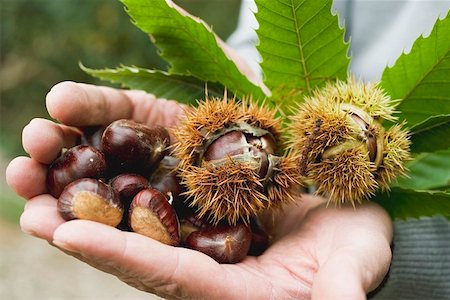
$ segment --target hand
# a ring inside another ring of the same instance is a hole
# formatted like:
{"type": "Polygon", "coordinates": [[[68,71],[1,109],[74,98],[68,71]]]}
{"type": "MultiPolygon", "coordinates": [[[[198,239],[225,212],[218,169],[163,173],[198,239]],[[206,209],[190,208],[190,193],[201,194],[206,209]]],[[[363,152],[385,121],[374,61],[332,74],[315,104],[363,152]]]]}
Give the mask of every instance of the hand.
{"type": "Polygon", "coordinates": [[[327,208],[324,199],[307,195],[303,195],[301,204],[287,208],[283,214],[275,217],[271,232],[275,241],[264,254],[258,257],[248,257],[240,263],[233,265],[221,265],[202,253],[185,248],[168,246],[136,233],[126,232],[98,223],[82,220],[64,221],[57,212],[55,199],[47,193],[45,182],[47,165],[56,158],[62,148],[73,146],[78,135],[77,126],[107,124],[117,119],[128,118],[144,123],[168,126],[174,125],[183,113],[183,107],[174,102],[157,100],[151,95],[137,91],[124,91],[103,87],[67,82],[56,85],[47,96],[47,107],[51,116],[63,124],[58,124],[42,119],[34,119],[23,130],[23,147],[31,157],[17,157],[8,165],[7,180],[16,193],[27,200],[20,222],[23,231],[46,240],[51,244],[98,269],[112,274],[133,287],[168,298],[247,299],[287,299],[291,298],[310,299],[365,299],[365,294],[379,284],[387,272],[391,258],[390,243],[392,236],[392,224],[385,211],[375,204],[369,203],[356,207],[327,208]]]}

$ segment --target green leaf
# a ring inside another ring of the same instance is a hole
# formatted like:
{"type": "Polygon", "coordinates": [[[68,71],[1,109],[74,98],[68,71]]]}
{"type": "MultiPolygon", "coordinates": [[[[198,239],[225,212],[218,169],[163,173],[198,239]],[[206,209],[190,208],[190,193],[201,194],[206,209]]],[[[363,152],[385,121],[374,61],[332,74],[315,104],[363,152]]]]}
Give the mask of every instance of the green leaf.
{"type": "Polygon", "coordinates": [[[403,188],[420,190],[443,189],[450,185],[450,150],[445,150],[443,151],[439,151],[432,153],[423,153],[407,164],[406,166],[409,170],[408,177],[399,177],[394,185],[403,188]]]}
{"type": "Polygon", "coordinates": [[[426,152],[433,152],[439,150],[450,149],[450,115],[438,115],[429,118],[426,120],[413,126],[410,130],[412,134],[411,139],[412,143],[411,148],[411,152],[415,153],[426,152]]]}
{"type": "Polygon", "coordinates": [[[440,215],[450,218],[450,194],[439,191],[420,191],[409,189],[393,188],[389,193],[381,193],[376,195],[373,200],[385,208],[392,218],[393,219],[398,219],[417,218],[425,216],[433,216],[440,215]]]}
{"type": "Polygon", "coordinates": [[[416,40],[409,54],[402,54],[398,59],[392,68],[386,68],[383,73],[381,83],[383,87],[390,95],[394,99],[403,99],[397,109],[401,112],[399,116],[401,120],[407,120],[409,126],[413,126],[423,121],[432,116],[444,114],[450,114],[450,19],[448,14],[445,19],[437,21],[431,33],[427,38],[421,37],[416,40]]]}
{"type": "Polygon", "coordinates": [[[259,26],[257,32],[259,39],[258,49],[263,59],[261,66],[263,70],[265,84],[272,90],[275,101],[280,97],[284,99],[284,103],[279,103],[283,106],[288,106],[295,101],[301,101],[301,97],[292,90],[299,91],[307,95],[316,87],[323,85],[326,81],[338,78],[344,80],[346,79],[349,60],[347,56],[348,44],[344,42],[344,30],[339,28],[337,16],[331,14],[332,0],[316,0],[312,1],[300,0],[256,0],[258,11],[256,15],[259,26]],[[285,96],[293,93],[293,97],[285,96]]]}
{"type": "MultiPolygon", "coordinates": [[[[170,74],[166,72],[135,67],[122,66],[115,69],[90,69],[80,64],[80,68],[91,76],[114,83],[118,83],[125,87],[132,89],[143,90],[154,95],[159,98],[176,100],[182,103],[196,105],[196,100],[203,99],[205,95],[205,82],[190,76],[186,76],[170,74]]],[[[224,88],[216,84],[208,84],[208,94],[214,96],[223,96],[224,88]]]]}
{"type": "Polygon", "coordinates": [[[171,66],[169,72],[181,75],[192,75],[204,81],[219,82],[232,92],[239,95],[252,95],[256,99],[263,99],[265,95],[260,87],[253,83],[241,72],[233,61],[225,52],[221,41],[204,22],[187,14],[169,0],[121,0],[126,6],[127,13],[132,17],[134,24],[149,35],[159,50],[160,54],[171,66]]]}

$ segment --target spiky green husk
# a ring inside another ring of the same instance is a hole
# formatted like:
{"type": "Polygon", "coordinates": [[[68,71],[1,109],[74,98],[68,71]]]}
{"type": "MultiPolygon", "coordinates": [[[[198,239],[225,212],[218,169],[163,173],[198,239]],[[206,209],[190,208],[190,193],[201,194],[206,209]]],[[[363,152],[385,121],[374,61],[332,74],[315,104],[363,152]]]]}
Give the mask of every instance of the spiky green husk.
{"type": "Polygon", "coordinates": [[[337,145],[350,137],[352,129],[348,124],[348,117],[346,113],[341,110],[339,104],[330,101],[322,97],[323,98],[312,98],[307,100],[292,117],[291,128],[291,148],[302,151],[300,151],[301,160],[305,160],[312,163],[326,148],[337,145]]]}
{"type": "Polygon", "coordinates": [[[380,166],[377,172],[377,183],[385,190],[389,190],[389,183],[399,176],[402,176],[406,174],[404,163],[411,159],[410,152],[410,143],[409,134],[406,130],[402,130],[403,124],[397,124],[388,129],[385,133],[383,143],[384,147],[383,156],[383,162],[380,166]]]}
{"type": "Polygon", "coordinates": [[[255,171],[253,166],[233,160],[230,157],[227,162],[219,166],[207,163],[200,167],[191,166],[181,172],[182,182],[187,188],[186,194],[191,200],[192,205],[199,208],[198,213],[199,217],[206,216],[210,217],[212,222],[215,223],[225,218],[230,224],[236,224],[238,220],[242,219],[248,222],[255,213],[269,206],[268,198],[263,193],[263,186],[260,179],[256,176],[255,171]]]}
{"type": "Polygon", "coordinates": [[[312,179],[313,177],[317,187],[316,193],[329,198],[332,203],[339,204],[349,202],[353,204],[360,202],[365,199],[374,194],[377,188],[377,183],[374,176],[375,166],[371,163],[367,161],[367,154],[363,146],[352,149],[346,150],[332,158],[325,159],[319,163],[314,163],[309,174],[312,179]]]}
{"type": "Polygon", "coordinates": [[[298,157],[289,154],[279,160],[278,165],[274,172],[273,176],[271,176],[266,184],[266,193],[272,208],[282,208],[283,205],[289,202],[296,202],[300,197],[302,181],[297,165],[298,157]]]}
{"type": "Polygon", "coordinates": [[[233,99],[213,98],[200,102],[196,109],[187,111],[186,116],[182,123],[173,133],[178,140],[175,151],[181,160],[183,164],[194,164],[196,159],[196,151],[201,148],[208,137],[222,129],[238,124],[246,123],[252,126],[266,130],[271,133],[274,138],[276,143],[281,143],[281,127],[280,120],[275,118],[276,112],[266,107],[258,105],[249,100],[244,101],[240,103],[233,99]]]}
{"type": "Polygon", "coordinates": [[[258,157],[244,157],[236,158],[230,157],[221,161],[202,161],[202,154],[214,138],[229,130],[234,130],[246,132],[268,132],[273,138],[276,144],[281,144],[281,127],[280,120],[275,118],[276,111],[269,109],[263,105],[259,106],[250,100],[239,102],[235,100],[213,98],[200,102],[197,108],[190,111],[174,133],[178,140],[175,150],[176,155],[180,160],[180,176],[187,189],[186,195],[191,199],[191,205],[197,207],[199,216],[208,216],[214,224],[224,219],[231,224],[236,224],[240,219],[247,223],[251,217],[268,208],[280,208],[284,202],[293,201],[292,193],[298,189],[300,180],[295,164],[291,159],[283,158],[271,159],[271,176],[267,178],[260,178],[258,174],[258,157]]]}
{"type": "Polygon", "coordinates": [[[246,123],[254,127],[259,128],[266,130],[271,133],[275,140],[279,146],[282,142],[281,132],[282,132],[281,120],[276,117],[276,110],[271,109],[264,105],[259,105],[250,99],[244,99],[242,102],[242,113],[246,123]]]}
{"type": "Polygon", "coordinates": [[[300,105],[291,120],[290,131],[290,147],[299,154],[299,172],[315,183],[317,187],[316,193],[327,197],[336,204],[347,202],[354,204],[370,197],[379,187],[386,188],[391,180],[404,171],[403,165],[409,154],[409,143],[406,133],[394,126],[391,130],[385,133],[379,121],[384,120],[395,120],[394,114],[396,104],[375,84],[367,84],[350,79],[347,83],[339,81],[334,84],[328,84],[322,89],[316,91],[300,105]],[[370,135],[372,139],[372,143],[367,142],[370,135]]]}
{"type": "Polygon", "coordinates": [[[181,166],[186,167],[195,163],[197,156],[196,151],[201,147],[208,136],[222,128],[228,127],[243,120],[243,118],[239,104],[235,100],[219,99],[215,98],[201,102],[196,109],[190,110],[186,112],[186,116],[182,123],[174,132],[177,142],[175,147],[175,151],[178,157],[181,161],[181,166]]]}
{"type": "Polygon", "coordinates": [[[395,110],[398,101],[394,101],[375,83],[365,83],[361,81],[357,81],[353,78],[350,78],[347,82],[343,81],[338,81],[334,84],[328,83],[323,89],[316,91],[313,97],[325,101],[336,103],[346,103],[354,105],[360,108],[366,112],[372,117],[376,119],[383,119],[393,121],[397,119],[394,115],[396,111],[395,110]]]}

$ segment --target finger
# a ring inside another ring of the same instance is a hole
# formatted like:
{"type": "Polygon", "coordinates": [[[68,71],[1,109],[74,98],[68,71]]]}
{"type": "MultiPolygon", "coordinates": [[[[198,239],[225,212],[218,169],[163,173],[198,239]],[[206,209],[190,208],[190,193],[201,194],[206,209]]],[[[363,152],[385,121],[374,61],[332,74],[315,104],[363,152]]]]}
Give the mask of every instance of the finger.
{"type": "Polygon", "coordinates": [[[74,128],[69,127],[61,124],[57,124],[49,120],[36,118],[32,120],[24,129],[22,135],[22,141],[25,151],[34,159],[41,163],[50,164],[60,153],[63,147],[69,148],[75,145],[77,139],[80,135],[80,132],[74,128]]]}
{"type": "Polygon", "coordinates": [[[9,186],[20,196],[26,199],[28,199],[47,192],[46,183],[46,178],[47,166],[36,161],[36,160],[26,157],[17,157],[10,162],[6,170],[6,179],[9,186]]]}
{"type": "Polygon", "coordinates": [[[47,95],[46,100],[47,110],[52,117],[64,124],[74,126],[106,125],[117,119],[130,118],[132,111],[132,103],[127,95],[120,90],[112,88],[72,82],[63,82],[54,86],[47,95]]]}
{"type": "Polygon", "coordinates": [[[313,295],[318,299],[347,299],[351,296],[357,300],[361,293],[364,300],[366,293],[376,288],[381,282],[388,271],[392,256],[390,245],[392,238],[392,223],[387,213],[379,206],[373,203],[367,203],[355,209],[350,207],[332,210],[328,209],[319,219],[329,224],[327,232],[321,232],[319,239],[331,241],[327,247],[317,241],[319,269],[313,284],[313,295]]]}
{"type": "Polygon", "coordinates": [[[319,271],[314,278],[312,292],[312,299],[329,300],[327,299],[345,300],[349,299],[356,300],[361,299],[366,299],[366,294],[363,285],[359,268],[354,265],[354,261],[344,255],[336,255],[325,263],[319,270],[319,271]]]}
{"type": "Polygon", "coordinates": [[[70,82],[63,82],[54,86],[48,94],[46,99],[48,112],[52,117],[65,124],[75,126],[107,125],[113,121],[124,118],[130,119],[147,124],[155,124],[168,127],[177,123],[180,115],[184,115],[184,106],[174,101],[158,100],[152,95],[141,91],[128,91],[80,83],[70,82]]]}
{"type": "Polygon", "coordinates": [[[28,201],[24,211],[20,218],[20,225],[22,230],[26,233],[46,240],[50,242],[53,240],[54,231],[62,224],[65,222],[57,211],[57,200],[47,194],[36,197],[28,201]]]}
{"type": "Polygon", "coordinates": [[[350,246],[346,249],[339,250],[323,264],[319,268],[319,270],[313,280],[312,299],[366,299],[367,293],[375,289],[382,281],[388,271],[391,259],[391,252],[388,246],[377,243],[365,242],[360,247],[350,246]]]}
{"type": "Polygon", "coordinates": [[[124,91],[125,94],[128,95],[133,104],[132,119],[138,122],[146,124],[153,124],[168,127],[172,127],[178,123],[181,117],[185,115],[185,106],[175,101],[170,101],[162,99],[156,99],[153,95],[140,91],[133,90],[131,91],[124,91]]]}
{"type": "Polygon", "coordinates": [[[58,247],[51,242],[49,242],[50,245],[65,253],[66,254],[71,256],[87,264],[92,267],[102,271],[116,276],[120,276],[120,273],[115,269],[114,268],[101,265],[94,261],[88,259],[84,257],[80,254],[75,252],[71,252],[58,247]]]}
{"type": "MultiPolygon", "coordinates": [[[[207,256],[199,252],[183,248],[168,246],[136,233],[122,232],[114,228],[101,224],[87,221],[75,220],[61,225],[54,234],[54,244],[69,251],[76,252],[91,260],[97,261],[122,271],[123,276],[137,279],[148,291],[155,292],[161,295],[170,295],[178,297],[189,297],[198,298],[207,296],[212,299],[223,297],[233,298],[239,298],[245,290],[244,285],[251,279],[243,280],[240,274],[251,276],[245,272],[237,272],[238,266],[222,266],[207,256]]],[[[268,290],[260,289],[261,295],[268,290]]]]}

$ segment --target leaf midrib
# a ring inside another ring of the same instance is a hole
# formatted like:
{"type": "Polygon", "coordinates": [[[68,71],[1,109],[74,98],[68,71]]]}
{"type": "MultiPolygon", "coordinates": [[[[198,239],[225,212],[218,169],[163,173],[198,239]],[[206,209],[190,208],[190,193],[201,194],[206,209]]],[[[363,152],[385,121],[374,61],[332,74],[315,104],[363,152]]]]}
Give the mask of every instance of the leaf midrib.
{"type": "MultiPolygon", "coordinates": [[[[201,89],[202,88],[194,83],[192,83],[171,77],[172,76],[168,76],[164,79],[154,77],[157,79],[183,84],[183,85],[201,89]]],[[[147,78],[151,78],[148,76],[144,76],[147,74],[154,74],[158,72],[154,73],[142,70],[138,70],[140,71],[137,73],[123,73],[119,76],[128,77],[136,78],[134,77],[147,78]]],[[[95,71],[93,72],[99,74],[103,72],[103,71],[99,70],[101,71],[95,71]]],[[[107,80],[111,80],[107,77],[104,77],[100,79],[107,80]]],[[[130,70],[126,69],[121,69],[126,71],[131,72],[130,70]]],[[[103,75],[99,75],[100,78],[103,75]]],[[[163,74],[165,73],[161,73],[159,74],[163,74]]]]}
{"type": "MultiPolygon", "coordinates": [[[[174,78],[173,76],[181,76],[178,74],[170,74],[166,72],[155,70],[149,70],[138,68],[138,73],[128,73],[132,71],[127,68],[120,68],[119,71],[126,71],[126,73],[122,73],[118,74],[116,73],[118,77],[123,77],[135,79],[135,78],[146,79],[151,78],[153,79],[176,84],[180,86],[190,87],[193,93],[197,93],[205,89],[205,88],[196,83],[181,79],[174,78]],[[156,74],[161,74],[167,76],[163,78],[158,78],[156,74]],[[146,76],[148,75],[156,75],[154,76],[146,76]],[[193,90],[199,90],[197,92],[193,90]]],[[[128,84],[123,82],[119,79],[115,78],[111,78],[105,75],[99,75],[110,70],[116,70],[114,69],[105,69],[103,70],[93,70],[89,72],[90,74],[99,78],[99,79],[120,83],[125,86],[131,87],[128,84]]],[[[209,88],[208,92],[213,95],[221,96],[222,94],[214,88],[209,88]]]]}
{"type": "Polygon", "coordinates": [[[294,0],[290,0],[291,2],[291,6],[292,14],[295,26],[295,31],[297,40],[297,44],[299,48],[301,58],[301,62],[303,67],[304,78],[305,80],[307,93],[309,94],[311,93],[310,80],[308,75],[307,70],[305,59],[305,57],[302,45],[302,41],[299,30],[300,30],[299,26],[298,25],[296,14],[296,9],[294,6],[294,0]]]}

